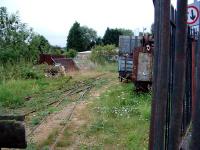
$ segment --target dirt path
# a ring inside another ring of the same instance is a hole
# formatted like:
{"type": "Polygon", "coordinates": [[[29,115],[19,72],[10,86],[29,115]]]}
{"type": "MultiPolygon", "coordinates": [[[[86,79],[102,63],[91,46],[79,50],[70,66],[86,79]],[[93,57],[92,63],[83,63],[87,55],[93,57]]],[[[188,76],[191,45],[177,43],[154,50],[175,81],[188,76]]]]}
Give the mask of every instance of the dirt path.
{"type": "Polygon", "coordinates": [[[89,141],[81,134],[86,131],[83,131],[85,128],[89,123],[90,119],[89,117],[92,115],[91,112],[90,108],[87,106],[96,101],[94,100],[107,90],[110,86],[116,85],[120,84],[119,83],[115,77],[114,75],[114,78],[111,80],[105,85],[96,91],[95,90],[91,91],[91,94],[88,100],[86,101],[84,101],[78,104],[75,111],[74,111],[72,119],[68,125],[66,133],[67,132],[69,132],[67,136],[63,136],[62,142],[63,141],[64,141],[68,142],[67,146],[66,146],[61,145],[61,147],[57,147],[56,150],[79,150],[81,146],[86,145],[91,145],[91,146],[95,143],[88,143],[89,141]]]}
{"type": "Polygon", "coordinates": [[[38,145],[41,145],[43,141],[47,139],[52,132],[56,130],[54,129],[58,129],[58,130],[62,127],[62,123],[66,120],[66,116],[68,116],[72,110],[74,106],[75,103],[71,103],[73,104],[70,104],[64,108],[64,109],[57,113],[52,114],[45,119],[45,121],[43,121],[43,123],[39,125],[35,131],[34,131],[32,136],[30,137],[32,141],[38,145]]]}
{"type": "Polygon", "coordinates": [[[88,96],[86,101],[81,101],[76,104],[74,103],[76,102],[71,103],[66,106],[63,107],[59,112],[49,115],[42,123],[42,124],[37,127],[37,128],[29,138],[29,140],[36,144],[40,148],[41,148],[46,145],[52,145],[57,137],[59,133],[63,128],[63,127],[67,125],[66,130],[63,134],[59,140],[57,144],[56,150],[64,150],[68,149],[70,150],[79,149],[80,145],[80,144],[84,144],[86,142],[84,138],[79,132],[80,131],[82,127],[87,126],[87,125],[89,121],[90,110],[88,110],[88,105],[89,103],[93,103],[95,99],[101,95],[109,86],[113,86],[114,84],[118,84],[116,75],[112,74],[107,74],[109,75],[106,75],[108,79],[108,82],[100,88],[98,90],[94,90],[90,91],[89,96],[88,96]],[[67,120],[74,107],[75,104],[76,106],[76,107],[74,111],[70,120],[71,121],[67,120]]]}

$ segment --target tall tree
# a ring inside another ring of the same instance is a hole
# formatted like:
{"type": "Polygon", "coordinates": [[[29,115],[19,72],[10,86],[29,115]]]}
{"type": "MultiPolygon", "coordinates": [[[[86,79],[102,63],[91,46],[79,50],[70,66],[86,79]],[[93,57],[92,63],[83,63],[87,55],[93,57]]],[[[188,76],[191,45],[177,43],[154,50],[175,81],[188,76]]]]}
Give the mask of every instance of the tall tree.
{"type": "Polygon", "coordinates": [[[96,31],[91,28],[89,28],[86,26],[82,26],[81,29],[83,35],[84,45],[84,50],[88,50],[92,48],[96,43],[97,39],[97,35],[96,31]]]}
{"type": "Polygon", "coordinates": [[[61,47],[57,45],[53,46],[51,46],[50,49],[50,53],[53,54],[59,55],[64,53],[65,52],[64,48],[61,47]]]}
{"type": "Polygon", "coordinates": [[[68,35],[67,40],[67,49],[74,49],[78,51],[85,51],[91,49],[91,47],[95,45],[96,43],[97,38],[97,34],[96,31],[91,28],[89,28],[86,26],[79,26],[81,25],[77,22],[75,22],[71,28],[68,35]]]}
{"type": "Polygon", "coordinates": [[[29,44],[29,48],[30,54],[31,52],[34,59],[37,58],[39,54],[48,53],[50,52],[50,45],[48,41],[44,36],[40,35],[33,35],[31,40],[29,44]]]}
{"type": "Polygon", "coordinates": [[[118,46],[119,36],[123,34],[120,30],[116,29],[110,29],[108,27],[103,37],[103,42],[105,45],[108,44],[115,44],[115,46],[118,46]]]}
{"type": "Polygon", "coordinates": [[[75,22],[71,28],[68,35],[67,40],[67,49],[74,49],[78,51],[83,51],[84,49],[83,40],[84,42],[84,40],[81,28],[79,23],[77,22],[75,22]]]}
{"type": "Polygon", "coordinates": [[[24,59],[28,61],[32,61],[36,59],[39,54],[40,53],[47,52],[49,49],[50,44],[48,42],[43,36],[35,34],[31,28],[28,28],[26,24],[22,23],[21,22],[17,13],[13,14],[9,14],[6,7],[0,7],[0,61],[1,63],[14,62],[20,61],[20,59],[24,59]]]}
{"type": "Polygon", "coordinates": [[[117,28],[113,29],[107,28],[103,37],[103,43],[106,44],[115,44],[115,46],[118,46],[119,36],[121,35],[132,36],[134,35],[133,31],[129,29],[125,29],[121,28],[119,29],[117,28]]]}
{"type": "Polygon", "coordinates": [[[132,30],[128,29],[125,29],[121,28],[119,29],[118,30],[123,34],[121,35],[132,36],[134,35],[134,33],[132,30]]]}
{"type": "Polygon", "coordinates": [[[13,14],[9,15],[6,7],[0,7],[0,53],[1,61],[5,62],[8,61],[13,61],[11,60],[18,61],[23,55],[24,59],[30,57],[26,55],[28,51],[28,46],[27,44],[28,40],[30,37],[31,30],[27,28],[26,24],[20,22],[19,16],[17,14],[13,14]]]}

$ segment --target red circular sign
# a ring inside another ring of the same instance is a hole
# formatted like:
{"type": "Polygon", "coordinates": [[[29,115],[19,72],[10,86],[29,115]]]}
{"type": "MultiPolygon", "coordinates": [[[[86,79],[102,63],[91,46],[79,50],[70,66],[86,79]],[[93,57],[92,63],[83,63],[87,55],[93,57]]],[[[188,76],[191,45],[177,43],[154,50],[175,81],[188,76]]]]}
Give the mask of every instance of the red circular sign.
{"type": "MultiPolygon", "coordinates": [[[[198,20],[199,16],[199,11],[197,7],[193,6],[188,6],[187,9],[189,10],[190,9],[195,11],[196,13],[196,14],[195,18],[190,21],[187,20],[187,24],[193,24],[198,20]]],[[[193,13],[192,15],[194,15],[193,13]]]]}

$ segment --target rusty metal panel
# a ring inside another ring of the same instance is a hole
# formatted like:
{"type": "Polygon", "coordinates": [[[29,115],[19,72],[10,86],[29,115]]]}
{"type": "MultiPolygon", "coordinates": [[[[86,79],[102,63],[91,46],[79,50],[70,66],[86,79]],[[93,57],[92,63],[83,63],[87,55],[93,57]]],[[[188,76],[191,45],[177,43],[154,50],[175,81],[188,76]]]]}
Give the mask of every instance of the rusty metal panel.
{"type": "Polygon", "coordinates": [[[148,53],[144,53],[140,52],[138,58],[138,66],[137,77],[137,81],[152,81],[152,55],[148,53]]]}
{"type": "Polygon", "coordinates": [[[66,72],[71,72],[79,70],[78,69],[78,68],[73,60],[74,59],[68,58],[57,58],[53,59],[53,60],[55,64],[59,64],[63,66],[64,66],[66,72]]]}
{"type": "Polygon", "coordinates": [[[151,82],[152,80],[152,56],[153,58],[152,52],[152,48],[148,50],[147,51],[146,47],[137,47],[139,48],[135,48],[133,55],[133,72],[132,77],[133,81],[146,81],[151,82]],[[147,77],[146,74],[149,74],[147,77]],[[144,76],[143,74],[144,72],[144,76]]]}
{"type": "Polygon", "coordinates": [[[40,54],[39,59],[39,64],[47,63],[49,65],[53,65],[54,63],[52,59],[61,58],[65,58],[67,57],[63,55],[59,55],[45,54],[40,54]]]}

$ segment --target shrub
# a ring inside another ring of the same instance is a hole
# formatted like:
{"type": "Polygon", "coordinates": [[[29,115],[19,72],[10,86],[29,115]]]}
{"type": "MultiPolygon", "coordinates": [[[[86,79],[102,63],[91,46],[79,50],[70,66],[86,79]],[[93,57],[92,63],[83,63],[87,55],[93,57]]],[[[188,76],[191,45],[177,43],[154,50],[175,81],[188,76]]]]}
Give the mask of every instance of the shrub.
{"type": "Polygon", "coordinates": [[[76,57],[77,53],[77,51],[73,49],[69,49],[65,54],[66,54],[66,57],[72,58],[76,57]]]}
{"type": "Polygon", "coordinates": [[[113,45],[106,45],[102,46],[98,45],[99,46],[95,46],[92,50],[91,56],[91,60],[96,63],[103,64],[105,63],[113,60],[114,59],[111,59],[117,55],[116,47],[113,45]]]}
{"type": "Polygon", "coordinates": [[[29,65],[25,65],[21,67],[21,73],[20,71],[21,75],[21,78],[24,79],[40,79],[44,77],[44,70],[42,65],[42,67],[38,66],[29,65]]]}
{"type": "Polygon", "coordinates": [[[46,68],[46,65],[36,65],[34,66],[33,64],[29,63],[26,62],[26,63],[22,61],[23,62],[21,62],[17,64],[7,63],[3,65],[0,66],[0,82],[5,81],[3,80],[18,79],[38,79],[43,77],[44,75],[44,68],[46,68]]]}
{"type": "Polygon", "coordinates": [[[40,76],[37,71],[32,68],[24,68],[24,71],[23,69],[21,76],[23,77],[21,78],[28,79],[39,79],[40,77],[40,76]]]}

